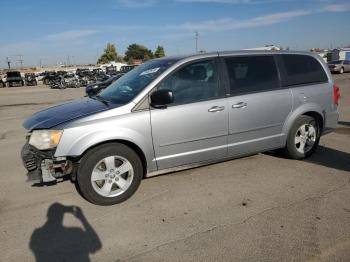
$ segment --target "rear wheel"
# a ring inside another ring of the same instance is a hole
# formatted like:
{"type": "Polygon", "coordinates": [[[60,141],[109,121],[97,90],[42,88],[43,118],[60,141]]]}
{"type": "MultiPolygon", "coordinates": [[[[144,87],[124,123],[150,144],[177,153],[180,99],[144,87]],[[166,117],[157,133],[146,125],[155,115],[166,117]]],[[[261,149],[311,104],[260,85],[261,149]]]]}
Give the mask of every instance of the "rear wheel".
{"type": "Polygon", "coordinates": [[[308,157],[312,155],[312,154],[316,149],[318,145],[320,137],[320,130],[319,126],[317,122],[313,117],[302,115],[296,120],[291,129],[288,136],[286,146],[283,151],[285,155],[291,158],[296,159],[303,159],[308,157]]]}
{"type": "Polygon", "coordinates": [[[113,205],[124,201],[133,195],[137,189],[141,181],[143,174],[143,169],[141,161],[137,154],[130,148],[123,144],[117,143],[108,144],[99,146],[89,151],[81,160],[77,176],[77,185],[82,196],[92,203],[99,205],[113,205]]]}

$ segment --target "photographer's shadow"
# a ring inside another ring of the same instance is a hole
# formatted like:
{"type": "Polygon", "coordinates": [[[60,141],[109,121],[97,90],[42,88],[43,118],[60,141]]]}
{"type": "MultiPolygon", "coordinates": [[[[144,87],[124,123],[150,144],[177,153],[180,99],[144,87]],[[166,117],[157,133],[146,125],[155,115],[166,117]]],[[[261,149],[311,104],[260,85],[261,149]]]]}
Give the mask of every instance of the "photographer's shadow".
{"type": "Polygon", "coordinates": [[[49,208],[47,214],[47,222],[41,227],[36,229],[33,233],[31,237],[29,246],[34,254],[37,261],[90,261],[89,255],[101,249],[102,244],[98,236],[87,220],[79,207],[65,206],[59,203],[54,203],[49,208]],[[63,224],[64,213],[69,213],[75,216],[81,222],[83,229],[80,227],[65,227],[63,224]]]}

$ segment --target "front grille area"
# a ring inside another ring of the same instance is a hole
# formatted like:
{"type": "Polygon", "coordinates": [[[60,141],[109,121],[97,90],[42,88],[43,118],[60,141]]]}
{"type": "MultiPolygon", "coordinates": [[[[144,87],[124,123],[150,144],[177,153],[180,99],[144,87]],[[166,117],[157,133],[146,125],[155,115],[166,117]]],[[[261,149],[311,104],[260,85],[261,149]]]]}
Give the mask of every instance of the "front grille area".
{"type": "Polygon", "coordinates": [[[28,171],[33,171],[37,169],[37,167],[35,159],[26,159],[25,162],[25,166],[28,171]]]}

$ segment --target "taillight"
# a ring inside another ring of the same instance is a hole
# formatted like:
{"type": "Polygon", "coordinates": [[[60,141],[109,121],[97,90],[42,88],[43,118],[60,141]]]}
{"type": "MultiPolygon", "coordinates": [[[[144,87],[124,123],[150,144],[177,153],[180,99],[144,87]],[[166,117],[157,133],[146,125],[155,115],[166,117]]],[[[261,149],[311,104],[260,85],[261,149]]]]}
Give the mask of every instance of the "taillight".
{"type": "Polygon", "coordinates": [[[338,86],[334,85],[333,86],[333,100],[334,104],[338,105],[339,104],[340,94],[340,90],[338,86]]]}

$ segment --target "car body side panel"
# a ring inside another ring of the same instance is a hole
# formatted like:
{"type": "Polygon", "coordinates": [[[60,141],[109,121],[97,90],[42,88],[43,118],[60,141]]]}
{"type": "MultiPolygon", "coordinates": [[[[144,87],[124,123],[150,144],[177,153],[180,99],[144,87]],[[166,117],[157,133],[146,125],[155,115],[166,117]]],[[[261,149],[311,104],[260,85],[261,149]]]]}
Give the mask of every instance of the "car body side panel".
{"type": "Polygon", "coordinates": [[[309,86],[291,88],[293,96],[293,113],[289,116],[283,129],[287,135],[292,125],[299,116],[309,112],[315,112],[322,116],[324,123],[323,129],[335,129],[336,127],[339,115],[332,101],[332,89],[329,83],[322,83],[324,84],[307,85],[309,86]]]}
{"type": "Polygon", "coordinates": [[[161,169],[215,159],[221,159],[227,157],[228,112],[226,98],[219,99],[182,105],[169,107],[166,109],[157,109],[151,110],[151,117],[153,140],[158,167],[161,169]],[[208,112],[212,107],[222,107],[224,110],[217,112],[208,112]]]}
{"type": "Polygon", "coordinates": [[[238,96],[230,97],[229,108],[230,112],[229,125],[228,152],[228,156],[235,156],[252,152],[257,152],[280,147],[284,144],[281,144],[285,135],[282,131],[283,126],[287,117],[290,113],[292,109],[292,99],[290,90],[286,89],[280,89],[282,90],[277,90],[259,93],[249,94],[238,96]],[[246,103],[247,106],[243,108],[233,108],[234,105],[239,103],[246,103]]]}
{"type": "Polygon", "coordinates": [[[136,145],[141,149],[145,156],[147,164],[147,171],[150,172],[157,170],[152,142],[150,120],[150,111],[142,111],[140,112],[135,112],[114,116],[109,112],[103,113],[93,119],[92,117],[80,120],[65,128],[60,142],[55,153],[55,157],[68,156],[80,156],[90,148],[98,144],[111,141],[122,140],[130,142],[136,145]]]}

